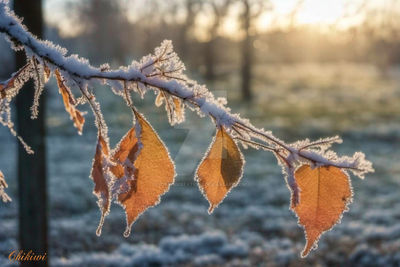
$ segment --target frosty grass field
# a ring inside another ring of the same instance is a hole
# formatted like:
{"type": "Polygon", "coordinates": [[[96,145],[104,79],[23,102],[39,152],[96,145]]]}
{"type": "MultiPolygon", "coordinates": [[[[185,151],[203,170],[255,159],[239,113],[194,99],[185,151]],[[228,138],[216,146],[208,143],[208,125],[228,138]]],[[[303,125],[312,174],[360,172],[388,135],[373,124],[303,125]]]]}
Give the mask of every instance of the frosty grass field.
{"type": "MultiPolygon", "coordinates": [[[[357,266],[400,266],[400,71],[394,70],[383,75],[372,66],[338,64],[330,65],[273,66],[256,69],[256,105],[247,106],[234,101],[239,92],[225,88],[237,88],[238,81],[233,76],[222,83],[215,83],[216,95],[232,97],[230,105],[234,111],[248,117],[258,126],[263,125],[285,141],[341,135],[345,143],[335,146],[339,154],[351,154],[355,151],[363,151],[374,164],[375,172],[363,181],[353,176],[354,199],[341,224],[322,237],[317,251],[313,251],[305,260],[299,256],[305,242],[302,229],[298,226],[296,217],[289,209],[289,193],[279,167],[271,154],[250,149],[244,151],[247,160],[242,181],[211,216],[207,214],[208,204],[193,180],[193,174],[212,137],[214,129],[210,121],[187,111],[188,120],[182,125],[171,127],[167,124],[164,112],[146,103],[154,100],[154,95],[146,95],[144,101],[134,96],[135,103],[158,131],[176,162],[178,175],[174,184],[158,206],[145,212],[134,225],[132,235],[126,239],[122,236],[125,226],[125,219],[121,208],[115,204],[104,225],[102,237],[97,237],[95,233],[100,216],[95,197],[92,193],[93,182],[88,178],[95,149],[96,133],[92,117],[88,115],[83,136],[78,136],[63,107],[54,83],[48,94],[49,101],[47,109],[49,176],[50,253],[52,266],[180,266],[282,266],[326,265],[357,266]]],[[[9,265],[8,254],[17,248],[17,223],[16,142],[5,128],[0,128],[0,158],[0,166],[6,177],[10,187],[8,191],[13,199],[11,204],[0,204],[0,267],[9,265]]],[[[115,144],[130,127],[131,114],[118,98],[102,88],[98,88],[101,92],[100,101],[110,128],[111,145],[115,144]]]]}

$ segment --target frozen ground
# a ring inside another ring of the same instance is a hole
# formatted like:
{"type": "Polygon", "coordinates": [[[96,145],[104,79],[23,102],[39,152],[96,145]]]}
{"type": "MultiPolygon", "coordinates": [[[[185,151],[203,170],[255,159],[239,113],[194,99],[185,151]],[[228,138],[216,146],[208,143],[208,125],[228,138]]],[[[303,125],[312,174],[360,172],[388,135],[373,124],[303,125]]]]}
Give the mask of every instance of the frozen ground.
{"type": "MultiPolygon", "coordinates": [[[[244,152],[247,160],[245,174],[240,185],[231,192],[224,202],[211,216],[207,214],[208,205],[193,181],[193,173],[207,147],[213,133],[211,123],[188,112],[190,122],[174,128],[167,126],[165,114],[151,105],[139,107],[159,132],[176,161],[178,174],[175,184],[163,198],[160,205],[147,211],[135,224],[131,236],[127,239],[122,236],[125,226],[125,219],[120,207],[114,204],[105,224],[102,236],[98,238],[95,233],[100,215],[92,192],[93,184],[88,177],[94,152],[96,135],[90,118],[85,127],[83,136],[78,136],[62,107],[60,97],[55,89],[51,90],[48,111],[48,136],[50,213],[50,242],[51,264],[55,266],[222,266],[302,266],[306,265],[335,266],[400,266],[400,138],[400,86],[396,72],[382,78],[373,69],[357,66],[323,66],[316,70],[311,66],[297,67],[282,67],[273,71],[267,69],[268,80],[257,82],[258,106],[251,108],[235,103],[235,109],[254,119],[256,124],[273,130],[276,135],[290,141],[308,137],[314,138],[339,134],[344,138],[344,144],[335,147],[339,153],[350,154],[360,149],[373,161],[376,172],[362,181],[357,178],[352,179],[355,193],[354,201],[340,224],[321,238],[318,250],[312,252],[306,260],[299,257],[305,241],[302,229],[297,226],[295,215],[289,210],[289,193],[274,158],[266,152],[250,150],[244,152]]],[[[0,168],[4,173],[10,186],[8,191],[14,200],[11,204],[0,204],[0,266],[8,266],[7,255],[17,247],[17,210],[15,164],[15,142],[6,129],[0,128],[0,168]]],[[[130,114],[121,101],[100,89],[113,145],[129,129],[130,114]]]]}

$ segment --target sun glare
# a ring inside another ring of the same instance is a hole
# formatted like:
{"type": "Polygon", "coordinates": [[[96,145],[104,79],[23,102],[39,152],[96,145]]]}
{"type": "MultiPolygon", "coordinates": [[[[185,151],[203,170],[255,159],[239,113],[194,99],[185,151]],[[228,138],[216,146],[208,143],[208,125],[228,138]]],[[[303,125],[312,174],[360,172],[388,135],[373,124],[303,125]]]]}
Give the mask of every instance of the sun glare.
{"type": "MultiPolygon", "coordinates": [[[[258,18],[256,25],[256,30],[260,32],[264,32],[276,27],[280,28],[284,28],[289,25],[296,26],[307,25],[320,27],[329,26],[333,24],[339,28],[347,28],[359,22],[359,17],[342,19],[348,10],[349,5],[358,6],[363,0],[332,0],[328,1],[314,0],[279,0],[271,0],[273,7],[273,11],[267,11],[258,18]],[[298,6],[296,14],[291,18],[290,14],[294,11],[296,6],[298,6]]],[[[63,36],[73,36],[80,33],[80,28],[71,21],[66,14],[65,10],[58,8],[64,0],[45,0],[46,10],[53,10],[50,12],[46,12],[46,19],[50,24],[59,26],[60,31],[63,36]]],[[[239,19],[242,6],[238,3],[232,6],[227,16],[222,23],[219,32],[220,35],[236,39],[240,39],[242,34],[240,30],[240,23],[239,19]]],[[[196,20],[196,24],[195,35],[202,40],[207,40],[207,30],[210,24],[208,11],[200,13],[196,20]]],[[[367,3],[377,3],[378,0],[371,0],[367,3]]],[[[128,14],[136,14],[133,11],[128,14]]]]}
{"type": "Polygon", "coordinates": [[[297,16],[297,24],[331,24],[337,22],[344,13],[344,1],[342,0],[327,1],[312,0],[305,1],[297,16]]]}
{"type": "Polygon", "coordinates": [[[346,11],[346,0],[323,1],[317,0],[304,0],[303,2],[299,2],[296,0],[274,0],[272,1],[274,8],[272,12],[267,12],[261,16],[258,22],[258,26],[259,30],[264,31],[276,27],[285,27],[293,23],[293,26],[305,25],[322,26],[328,26],[339,22],[341,27],[345,26],[341,20],[346,11]],[[298,7],[297,11],[293,17],[290,16],[296,9],[298,7]]]}

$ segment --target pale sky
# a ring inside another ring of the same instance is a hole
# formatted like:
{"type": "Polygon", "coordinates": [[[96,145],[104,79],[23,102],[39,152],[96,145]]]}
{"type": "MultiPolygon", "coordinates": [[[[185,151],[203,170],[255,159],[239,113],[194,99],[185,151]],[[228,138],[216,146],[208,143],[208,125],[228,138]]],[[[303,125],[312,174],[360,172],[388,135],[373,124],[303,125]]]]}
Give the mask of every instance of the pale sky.
{"type": "MultiPolygon", "coordinates": [[[[359,23],[362,17],[351,15],[346,17],[346,12],[353,13],[360,7],[363,0],[304,0],[299,9],[295,18],[295,25],[313,25],[321,27],[334,24],[339,27],[344,28],[359,23]]],[[[265,31],[273,27],[288,25],[288,16],[296,6],[297,0],[271,0],[274,7],[274,11],[263,14],[259,19],[257,23],[257,30],[261,31],[265,31]]],[[[68,17],[63,4],[67,0],[45,0],[45,17],[48,22],[52,24],[60,27],[63,34],[72,35],[79,29],[79,25],[71,21],[68,17]]],[[[234,37],[237,34],[239,26],[235,18],[240,9],[238,7],[232,9],[221,30],[223,35],[234,37]]],[[[392,4],[395,0],[371,0],[367,1],[368,6],[379,4],[383,6],[392,4]]],[[[198,20],[200,25],[207,25],[207,14],[203,14],[198,20]]],[[[128,12],[134,20],[136,14],[134,10],[128,12]]]]}

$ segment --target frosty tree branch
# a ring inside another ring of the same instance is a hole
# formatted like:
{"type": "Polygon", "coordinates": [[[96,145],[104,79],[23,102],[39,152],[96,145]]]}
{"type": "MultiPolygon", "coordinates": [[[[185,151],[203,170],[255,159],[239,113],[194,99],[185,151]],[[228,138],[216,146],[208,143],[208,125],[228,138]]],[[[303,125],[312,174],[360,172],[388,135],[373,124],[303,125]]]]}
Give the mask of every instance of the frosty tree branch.
{"type": "MultiPolygon", "coordinates": [[[[351,157],[345,156],[339,157],[330,148],[331,144],[343,142],[338,136],[322,139],[312,142],[308,139],[289,144],[277,138],[269,131],[255,127],[246,119],[232,113],[226,105],[226,99],[214,97],[208,89],[187,77],[183,72],[186,68],[173,50],[171,41],[163,41],[160,47],[156,48],[154,54],[143,57],[139,62],[134,61],[128,66],[112,69],[106,64],[96,67],[90,65],[89,61],[76,55],[67,56],[67,50],[49,42],[39,40],[24,27],[21,22],[7,6],[7,0],[0,0],[0,32],[6,35],[14,50],[24,50],[27,60],[26,65],[16,72],[7,80],[0,83],[0,123],[6,126],[21,142],[29,153],[34,153],[16,133],[12,126],[10,102],[19,92],[26,81],[33,78],[35,85],[35,93],[31,110],[33,119],[37,117],[39,100],[45,84],[51,76],[55,77],[66,110],[80,135],[86,120],[77,106],[88,103],[92,109],[98,131],[98,137],[91,175],[95,186],[93,192],[98,199],[98,203],[101,213],[100,223],[96,233],[100,235],[104,219],[109,213],[112,200],[121,205],[125,211],[127,222],[124,236],[129,236],[132,225],[143,212],[150,207],[158,204],[162,195],[167,192],[174,181],[176,173],[174,164],[165,145],[145,117],[136,109],[130,93],[135,92],[143,98],[146,92],[151,91],[157,94],[155,105],[159,107],[164,103],[171,126],[184,121],[185,106],[203,116],[209,116],[216,125],[216,134],[209,148],[196,171],[195,178],[201,191],[210,204],[209,213],[213,211],[239,182],[243,174],[244,159],[238,144],[272,152],[276,157],[283,170],[287,184],[291,192],[291,208],[296,214],[305,231],[307,241],[301,256],[305,257],[315,248],[322,233],[329,230],[338,223],[351,202],[353,193],[347,170],[362,179],[367,172],[373,172],[372,163],[366,160],[363,153],[357,152],[351,157]],[[134,120],[132,128],[125,134],[115,148],[111,149],[108,141],[107,126],[93,90],[99,82],[109,86],[114,94],[121,96],[132,111],[134,120]],[[77,88],[81,96],[76,99],[71,88],[77,88]]],[[[0,198],[4,201],[11,200],[4,190],[8,187],[0,171],[0,198]]]]}
{"type": "MultiPolygon", "coordinates": [[[[328,148],[334,143],[339,143],[343,141],[338,137],[322,139],[315,142],[307,140],[297,142],[293,144],[288,144],[277,138],[270,132],[255,127],[247,120],[242,118],[237,114],[233,114],[226,105],[226,99],[215,99],[213,95],[204,85],[200,85],[183,74],[184,66],[172,49],[171,41],[165,41],[155,50],[155,54],[146,56],[139,62],[134,61],[131,65],[112,70],[107,64],[97,67],[92,66],[87,59],[81,58],[76,55],[67,56],[67,50],[47,41],[39,40],[29,32],[3,1],[0,5],[0,32],[6,35],[12,44],[15,50],[24,50],[27,56],[28,63],[21,72],[25,72],[26,68],[35,73],[46,72],[46,67],[51,71],[58,69],[64,78],[66,83],[74,87],[78,87],[86,100],[81,100],[80,103],[88,102],[92,105],[98,126],[103,120],[96,110],[100,108],[94,102],[94,95],[88,90],[95,87],[95,82],[101,82],[109,85],[115,94],[119,95],[129,103],[130,99],[130,92],[136,92],[143,96],[147,91],[152,90],[163,96],[170,96],[181,100],[185,106],[198,112],[201,116],[206,115],[210,116],[218,127],[223,127],[231,134],[234,139],[245,147],[249,146],[274,152],[289,180],[298,166],[305,163],[315,167],[322,166],[333,166],[351,171],[362,179],[366,173],[373,171],[371,163],[365,159],[364,154],[360,152],[355,153],[352,157],[339,157],[328,148]]],[[[10,86],[10,80],[0,84],[0,91],[2,95],[0,110],[8,110],[10,101],[18,92],[25,79],[34,78],[39,88],[43,87],[40,78],[35,78],[33,74],[28,74],[13,80],[14,84],[10,86]]],[[[171,124],[183,121],[172,117],[171,124]]],[[[295,184],[288,180],[290,188],[294,190],[295,184]]],[[[10,122],[3,118],[2,123],[9,126],[10,122]]],[[[168,110],[169,101],[165,100],[168,110]]],[[[106,131],[105,127],[99,127],[106,131]]],[[[39,91],[37,98],[41,95],[39,91]]]]}

